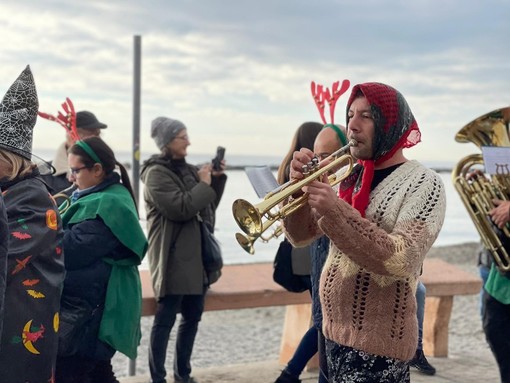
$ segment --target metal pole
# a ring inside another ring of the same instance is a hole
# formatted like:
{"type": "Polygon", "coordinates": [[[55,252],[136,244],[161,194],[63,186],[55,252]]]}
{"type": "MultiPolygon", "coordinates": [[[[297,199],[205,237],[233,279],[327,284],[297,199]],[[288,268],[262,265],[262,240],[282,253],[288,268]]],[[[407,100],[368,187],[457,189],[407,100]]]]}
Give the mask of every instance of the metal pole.
{"type": "Polygon", "coordinates": [[[132,176],[133,184],[133,189],[137,204],[139,204],[139,185],[140,181],[139,177],[140,161],[140,115],[141,93],[141,36],[135,34],[134,39],[134,76],[133,99],[133,168],[132,176]]]}
{"type": "MultiPolygon", "coordinates": [[[[141,93],[141,36],[135,34],[134,39],[134,67],[133,104],[133,136],[132,159],[133,164],[132,169],[132,181],[135,198],[137,205],[139,205],[139,186],[140,180],[139,176],[140,160],[140,115],[141,93]]],[[[136,375],[136,359],[129,359],[128,370],[128,376],[132,376],[136,375]]]]}

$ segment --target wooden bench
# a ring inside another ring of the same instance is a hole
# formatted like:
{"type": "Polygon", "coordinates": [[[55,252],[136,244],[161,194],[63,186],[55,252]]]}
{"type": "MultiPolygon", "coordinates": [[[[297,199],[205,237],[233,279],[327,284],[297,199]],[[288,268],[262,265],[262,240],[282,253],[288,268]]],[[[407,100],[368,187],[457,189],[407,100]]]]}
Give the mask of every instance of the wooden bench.
{"type": "MultiPolygon", "coordinates": [[[[287,291],[273,281],[272,276],[273,267],[271,263],[254,263],[256,264],[226,265],[223,269],[223,274],[219,281],[212,285],[206,296],[205,311],[237,309],[273,306],[286,306],[286,312],[279,359],[282,364],[286,364],[294,352],[302,336],[310,326],[311,313],[310,296],[308,292],[300,293],[292,293],[287,291]]],[[[442,260],[435,258],[425,260],[423,274],[421,278],[427,289],[423,335],[425,355],[445,358],[448,354],[448,329],[453,303],[453,296],[460,295],[477,294],[482,286],[480,278],[442,260]]],[[[149,271],[141,270],[143,304],[142,309],[142,316],[154,315],[156,307],[149,271]]],[[[317,366],[316,358],[307,365],[309,369],[317,366]]]]}
{"type": "MultiPolygon", "coordinates": [[[[289,292],[273,281],[272,276],[273,268],[272,263],[256,263],[252,264],[232,265],[224,266],[221,277],[218,282],[212,285],[207,293],[205,303],[205,311],[237,309],[300,304],[310,303],[310,297],[308,292],[296,293],[289,292]]],[[[156,308],[156,303],[148,270],[140,270],[142,285],[142,316],[154,315],[156,308]]]]}
{"type": "Polygon", "coordinates": [[[427,288],[426,294],[425,311],[423,329],[423,348],[424,352],[427,356],[440,357],[448,357],[448,332],[454,296],[461,295],[469,295],[478,294],[482,286],[482,281],[479,276],[469,273],[461,269],[438,258],[430,258],[425,260],[421,280],[427,288]]]}

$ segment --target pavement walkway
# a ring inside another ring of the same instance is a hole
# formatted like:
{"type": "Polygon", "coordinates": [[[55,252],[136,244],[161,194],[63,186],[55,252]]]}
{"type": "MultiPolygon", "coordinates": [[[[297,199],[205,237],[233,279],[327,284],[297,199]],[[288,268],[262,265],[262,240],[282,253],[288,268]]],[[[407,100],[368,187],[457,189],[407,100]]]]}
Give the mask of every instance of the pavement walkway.
{"type": "MultiPolygon", "coordinates": [[[[428,358],[429,362],[438,369],[435,376],[427,376],[419,373],[413,369],[411,373],[411,383],[418,383],[493,383],[499,382],[499,374],[495,363],[489,350],[483,349],[476,360],[463,354],[451,355],[446,358],[428,358]]],[[[273,383],[283,367],[275,360],[268,361],[194,369],[193,375],[198,383],[273,383]]],[[[120,383],[150,383],[150,378],[146,376],[120,378],[120,383]]],[[[303,383],[316,383],[318,375],[316,372],[305,372],[300,376],[303,383]]],[[[172,379],[167,382],[172,383],[172,379]]]]}

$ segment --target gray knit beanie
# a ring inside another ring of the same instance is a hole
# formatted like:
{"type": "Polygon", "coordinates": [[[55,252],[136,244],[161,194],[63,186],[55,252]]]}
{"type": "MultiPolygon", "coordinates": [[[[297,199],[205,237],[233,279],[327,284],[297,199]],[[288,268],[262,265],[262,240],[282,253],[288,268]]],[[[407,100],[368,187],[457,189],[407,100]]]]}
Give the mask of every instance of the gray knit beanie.
{"type": "Polygon", "coordinates": [[[177,136],[178,132],[187,128],[181,121],[165,117],[158,117],[152,121],[151,128],[151,136],[154,140],[159,149],[163,149],[169,142],[177,136]]]}

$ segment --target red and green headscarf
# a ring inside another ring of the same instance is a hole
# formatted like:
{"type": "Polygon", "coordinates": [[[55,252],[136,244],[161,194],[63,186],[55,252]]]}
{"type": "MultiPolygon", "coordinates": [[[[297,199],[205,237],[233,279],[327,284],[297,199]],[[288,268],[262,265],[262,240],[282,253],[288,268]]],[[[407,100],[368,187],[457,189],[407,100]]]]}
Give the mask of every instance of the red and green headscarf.
{"type": "Polygon", "coordinates": [[[421,134],[417,123],[408,104],[400,92],[385,84],[372,82],[360,84],[354,86],[347,104],[347,110],[346,125],[348,130],[349,119],[348,112],[352,103],[357,97],[364,96],[370,105],[375,127],[374,134],[372,159],[366,160],[359,160],[350,176],[340,184],[339,196],[360,212],[363,218],[368,205],[375,165],[390,159],[399,148],[409,148],[420,142],[421,134]]]}

